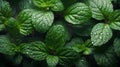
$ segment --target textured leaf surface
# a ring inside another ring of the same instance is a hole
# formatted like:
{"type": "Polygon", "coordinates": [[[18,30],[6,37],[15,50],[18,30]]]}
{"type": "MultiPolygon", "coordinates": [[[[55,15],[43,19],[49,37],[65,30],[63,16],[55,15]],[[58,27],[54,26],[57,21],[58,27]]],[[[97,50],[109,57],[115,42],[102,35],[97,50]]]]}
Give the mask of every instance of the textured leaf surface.
{"type": "Polygon", "coordinates": [[[7,18],[11,16],[11,8],[8,2],[4,1],[5,0],[0,0],[0,16],[2,16],[6,18],[7,18]]]}
{"type": "Polygon", "coordinates": [[[35,41],[37,42],[33,42],[28,44],[23,44],[23,46],[21,48],[21,52],[24,54],[26,54],[31,58],[35,60],[39,60],[38,61],[46,59],[47,55],[47,52],[46,47],[44,43],[40,41],[35,41]]]}
{"type": "Polygon", "coordinates": [[[65,20],[70,23],[75,24],[80,24],[88,21],[91,17],[91,12],[88,6],[83,3],[75,3],[75,4],[69,7],[66,12],[65,16],[65,20]]]}
{"type": "Polygon", "coordinates": [[[15,45],[11,43],[10,42],[9,38],[6,36],[2,36],[1,34],[0,39],[0,53],[2,53],[8,55],[14,55],[15,54],[14,47],[15,49],[15,45]]]}
{"type": "Polygon", "coordinates": [[[108,18],[109,14],[113,12],[113,8],[112,4],[110,0],[88,0],[88,3],[90,8],[92,12],[92,17],[98,20],[102,20],[103,19],[108,18]]]}
{"type": "Polygon", "coordinates": [[[97,63],[100,67],[117,67],[117,58],[115,53],[113,49],[114,48],[110,46],[109,48],[108,45],[107,46],[103,46],[96,49],[95,48],[94,57],[97,63]],[[113,63],[113,61],[114,61],[114,62],[113,63]]]}
{"type": "Polygon", "coordinates": [[[120,30],[120,10],[115,10],[117,11],[114,11],[111,15],[109,19],[110,19],[110,27],[116,30],[120,30]]]}
{"type": "Polygon", "coordinates": [[[91,40],[93,45],[96,46],[100,46],[104,44],[109,41],[112,36],[112,31],[108,24],[99,23],[93,27],[91,34],[91,40]]]}
{"type": "Polygon", "coordinates": [[[32,33],[33,29],[32,22],[32,18],[31,17],[33,12],[29,9],[25,9],[27,10],[23,10],[18,16],[18,19],[20,31],[20,33],[24,35],[28,35],[32,33]]]}
{"type": "Polygon", "coordinates": [[[33,2],[37,7],[42,8],[48,8],[46,9],[50,8],[54,11],[60,11],[64,9],[64,7],[61,1],[62,0],[33,0],[33,2]]]}
{"type": "Polygon", "coordinates": [[[120,57],[120,39],[118,38],[117,37],[114,41],[113,46],[114,44],[114,49],[117,55],[120,57]]]}
{"type": "Polygon", "coordinates": [[[57,56],[54,56],[48,55],[46,59],[47,63],[49,67],[56,67],[57,63],[58,65],[59,59],[57,56]]]}
{"type": "Polygon", "coordinates": [[[52,12],[50,11],[42,11],[32,10],[33,14],[32,15],[32,23],[35,29],[40,32],[46,32],[51,26],[53,22],[54,18],[54,16],[52,12]]]}
{"type": "Polygon", "coordinates": [[[47,33],[45,40],[46,44],[52,49],[56,49],[59,48],[65,44],[66,40],[66,35],[67,37],[66,32],[63,26],[61,25],[56,25],[51,28],[50,29],[47,33]]]}

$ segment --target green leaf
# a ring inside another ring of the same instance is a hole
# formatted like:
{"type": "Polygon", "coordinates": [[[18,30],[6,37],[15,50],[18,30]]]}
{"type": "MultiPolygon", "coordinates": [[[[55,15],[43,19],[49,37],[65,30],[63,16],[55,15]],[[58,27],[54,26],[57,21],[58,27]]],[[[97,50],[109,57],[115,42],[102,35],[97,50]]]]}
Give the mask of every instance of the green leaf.
{"type": "Polygon", "coordinates": [[[63,47],[66,41],[66,37],[67,39],[66,35],[67,37],[66,32],[63,26],[61,25],[56,25],[51,28],[50,29],[47,33],[45,40],[45,42],[50,49],[55,49],[63,47]]]}
{"type": "Polygon", "coordinates": [[[4,0],[0,0],[0,16],[2,16],[6,18],[10,17],[11,15],[11,10],[12,10],[9,4],[9,3],[4,0]]]}
{"type": "Polygon", "coordinates": [[[30,9],[25,9],[27,10],[24,10],[21,12],[20,13],[18,16],[18,20],[19,24],[20,33],[24,35],[28,35],[32,33],[33,30],[32,21],[31,17],[33,13],[30,9]]]}
{"type": "Polygon", "coordinates": [[[75,67],[91,67],[86,58],[83,57],[81,58],[75,63],[75,67]]]}
{"type": "Polygon", "coordinates": [[[58,65],[59,59],[57,56],[54,56],[48,55],[46,59],[47,63],[49,67],[56,67],[57,63],[58,65]]]}
{"type": "Polygon", "coordinates": [[[4,24],[0,24],[0,31],[4,30],[5,28],[4,24]]]}
{"type": "Polygon", "coordinates": [[[14,48],[16,47],[15,44],[12,44],[7,36],[1,35],[0,38],[0,53],[2,53],[8,55],[14,55],[15,53],[14,48]]]}
{"type": "Polygon", "coordinates": [[[112,35],[112,31],[108,24],[100,23],[99,23],[93,27],[91,34],[91,40],[93,45],[96,46],[100,46],[106,43],[111,39],[112,35]]]}
{"type": "Polygon", "coordinates": [[[65,8],[64,7],[61,1],[61,0],[33,0],[33,2],[37,7],[42,8],[50,9],[54,11],[61,11],[65,8]]]}
{"type": "Polygon", "coordinates": [[[109,20],[110,18],[110,27],[116,30],[120,30],[120,10],[117,10],[115,11],[111,14],[109,20]]]}
{"type": "Polygon", "coordinates": [[[88,4],[92,12],[92,17],[98,20],[108,19],[109,15],[113,12],[113,6],[110,0],[88,0],[88,4]]]}
{"type": "Polygon", "coordinates": [[[54,15],[53,12],[49,11],[41,11],[35,10],[31,10],[32,13],[33,11],[32,18],[32,23],[34,27],[37,31],[45,33],[43,32],[45,32],[50,28],[52,24],[54,19],[54,15]]]}
{"type": "Polygon", "coordinates": [[[16,55],[18,56],[13,56],[13,58],[12,59],[14,64],[18,65],[22,62],[23,58],[21,55],[16,55]],[[14,60],[13,61],[13,59],[14,59],[14,60]]]}
{"type": "Polygon", "coordinates": [[[47,53],[47,49],[44,43],[40,41],[35,41],[37,42],[34,42],[26,44],[22,44],[21,51],[22,53],[27,55],[31,58],[35,60],[41,61],[42,60],[46,59],[46,58],[48,54],[47,53]]]}
{"type": "Polygon", "coordinates": [[[59,64],[63,65],[67,65],[68,66],[74,64],[77,59],[78,59],[79,55],[78,53],[70,49],[64,48],[66,49],[62,49],[58,52],[59,60],[59,64]]]}
{"type": "Polygon", "coordinates": [[[114,41],[113,45],[114,47],[114,49],[117,55],[120,57],[120,39],[118,38],[117,37],[114,41]]]}
{"type": "Polygon", "coordinates": [[[5,26],[6,28],[9,33],[13,38],[17,38],[20,37],[19,28],[17,20],[11,17],[11,19],[10,17],[7,21],[6,19],[5,26]]]}
{"type": "Polygon", "coordinates": [[[113,49],[113,46],[110,46],[106,45],[108,46],[103,46],[95,49],[94,52],[94,57],[97,63],[100,67],[117,67],[117,61],[118,63],[116,55],[113,49]],[[113,63],[113,61],[114,61],[114,62],[113,63]]]}
{"type": "Polygon", "coordinates": [[[83,3],[75,3],[75,4],[71,6],[66,10],[65,19],[66,21],[72,24],[79,24],[87,22],[91,17],[91,12],[88,6],[83,3]]]}

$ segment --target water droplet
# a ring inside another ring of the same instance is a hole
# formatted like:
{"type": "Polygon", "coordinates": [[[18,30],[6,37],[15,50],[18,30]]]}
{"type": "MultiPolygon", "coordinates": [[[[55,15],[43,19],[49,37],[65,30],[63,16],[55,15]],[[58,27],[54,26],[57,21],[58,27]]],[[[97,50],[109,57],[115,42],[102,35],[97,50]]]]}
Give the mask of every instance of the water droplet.
{"type": "Polygon", "coordinates": [[[102,39],[101,35],[99,38],[102,39]]]}
{"type": "Polygon", "coordinates": [[[94,44],[94,42],[91,43],[94,44]]]}
{"type": "Polygon", "coordinates": [[[85,60],[80,60],[83,62],[85,60]]]}

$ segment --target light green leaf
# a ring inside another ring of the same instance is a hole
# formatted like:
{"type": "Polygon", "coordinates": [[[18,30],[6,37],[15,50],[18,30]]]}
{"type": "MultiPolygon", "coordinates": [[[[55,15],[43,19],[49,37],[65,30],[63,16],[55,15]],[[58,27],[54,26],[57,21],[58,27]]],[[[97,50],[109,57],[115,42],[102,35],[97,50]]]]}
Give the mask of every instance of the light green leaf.
{"type": "Polygon", "coordinates": [[[91,12],[88,6],[83,3],[75,3],[75,4],[69,7],[66,12],[65,16],[65,20],[70,23],[73,24],[79,24],[87,22],[91,17],[91,12]]]}
{"type": "Polygon", "coordinates": [[[63,26],[61,25],[56,25],[51,28],[50,29],[47,33],[45,40],[45,42],[50,49],[55,49],[63,47],[63,46],[65,43],[67,39],[65,38],[67,38],[66,35],[67,37],[66,32],[63,26]]]}
{"type": "Polygon", "coordinates": [[[18,20],[19,24],[20,33],[24,35],[28,35],[32,33],[33,30],[32,21],[31,17],[33,13],[30,9],[25,9],[27,10],[23,10],[18,16],[18,20]]]}
{"type": "Polygon", "coordinates": [[[2,16],[6,18],[7,18],[11,16],[11,10],[12,10],[9,4],[9,3],[4,0],[0,0],[0,18],[2,16]]]}
{"type": "Polygon", "coordinates": [[[12,44],[7,36],[1,35],[0,38],[0,53],[2,53],[8,55],[14,55],[15,53],[14,48],[16,47],[15,44],[12,44]]]}
{"type": "Polygon", "coordinates": [[[33,12],[32,17],[32,23],[35,29],[40,32],[45,32],[50,28],[52,24],[54,19],[54,16],[53,12],[49,11],[42,11],[34,10],[30,10],[33,12]]]}
{"type": "Polygon", "coordinates": [[[114,44],[114,49],[117,55],[120,57],[120,39],[118,38],[117,37],[114,41],[113,46],[114,44]]]}
{"type": "Polygon", "coordinates": [[[47,63],[49,67],[56,67],[57,63],[58,65],[59,59],[57,56],[54,56],[48,55],[46,59],[47,63]]]}
{"type": "Polygon", "coordinates": [[[42,60],[46,59],[46,58],[48,54],[47,53],[47,49],[44,43],[40,41],[35,41],[37,42],[34,42],[26,44],[22,44],[21,48],[21,52],[24,54],[28,55],[29,57],[35,60],[41,61],[42,60]]]}
{"type": "Polygon", "coordinates": [[[91,67],[87,60],[85,60],[87,59],[83,57],[81,58],[80,56],[80,58],[75,64],[76,67],[91,67]]]}
{"type": "Polygon", "coordinates": [[[4,24],[0,24],[0,31],[4,30],[5,28],[4,24]]]}
{"type": "Polygon", "coordinates": [[[108,19],[109,15],[113,12],[113,6],[110,0],[88,0],[88,4],[92,12],[92,17],[98,20],[108,19]]]}
{"type": "Polygon", "coordinates": [[[94,57],[97,63],[100,67],[117,67],[117,61],[118,63],[116,55],[113,49],[113,46],[107,46],[109,45],[105,46],[99,47],[94,50],[94,57]],[[114,62],[113,63],[113,61],[114,61],[114,62]]]}
{"type": "Polygon", "coordinates": [[[64,7],[61,1],[61,0],[33,0],[33,2],[37,7],[42,8],[50,9],[54,11],[61,11],[65,8],[64,7]]]}
{"type": "Polygon", "coordinates": [[[111,39],[112,35],[112,31],[108,24],[100,23],[99,23],[93,27],[91,34],[91,40],[93,45],[96,46],[100,46],[106,43],[111,39]]]}
{"type": "Polygon", "coordinates": [[[116,30],[120,30],[120,10],[117,10],[115,11],[111,14],[109,20],[110,18],[110,27],[116,30]]]}

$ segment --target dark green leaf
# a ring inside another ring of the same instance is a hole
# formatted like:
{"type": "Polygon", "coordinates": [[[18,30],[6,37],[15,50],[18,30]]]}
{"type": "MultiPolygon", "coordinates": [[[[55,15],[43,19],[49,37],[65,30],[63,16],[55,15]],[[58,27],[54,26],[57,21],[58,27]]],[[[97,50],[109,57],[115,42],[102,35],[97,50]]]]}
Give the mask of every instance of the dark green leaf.
{"type": "Polygon", "coordinates": [[[59,59],[57,56],[54,56],[48,55],[46,59],[47,63],[49,67],[56,67],[57,63],[58,65],[59,59]]]}
{"type": "Polygon", "coordinates": [[[110,27],[116,30],[120,30],[120,10],[117,10],[115,11],[111,14],[109,20],[110,18],[110,27]]]}
{"type": "Polygon", "coordinates": [[[47,33],[45,40],[45,42],[50,49],[55,49],[60,48],[65,44],[66,40],[66,35],[67,37],[66,32],[63,26],[61,25],[56,25],[51,28],[50,29],[47,33]]]}
{"type": "Polygon", "coordinates": [[[91,12],[88,6],[83,3],[75,3],[75,4],[69,7],[66,12],[65,16],[65,20],[70,23],[75,24],[79,24],[87,22],[91,17],[91,12]]]}
{"type": "Polygon", "coordinates": [[[112,36],[112,31],[108,24],[100,23],[99,23],[93,27],[91,34],[91,40],[93,45],[96,46],[100,46],[104,44],[110,40],[112,36]]]}
{"type": "Polygon", "coordinates": [[[113,12],[113,8],[112,4],[110,0],[88,0],[88,4],[92,12],[92,17],[98,20],[102,20],[106,18],[108,19],[108,18],[111,12],[112,13],[113,12]]]}
{"type": "Polygon", "coordinates": [[[47,49],[44,43],[40,41],[35,41],[37,42],[33,42],[28,44],[22,44],[21,51],[23,54],[26,54],[31,58],[35,60],[41,61],[42,60],[46,59],[46,58],[48,54],[47,53],[47,49]]]}

